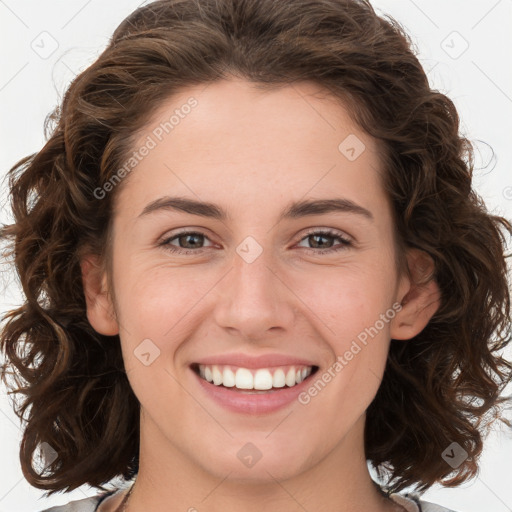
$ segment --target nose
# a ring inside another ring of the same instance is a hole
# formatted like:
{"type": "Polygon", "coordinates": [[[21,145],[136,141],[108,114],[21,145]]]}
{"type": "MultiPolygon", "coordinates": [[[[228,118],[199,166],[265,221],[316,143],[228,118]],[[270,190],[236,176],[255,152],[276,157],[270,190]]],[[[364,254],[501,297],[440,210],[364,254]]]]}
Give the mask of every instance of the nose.
{"type": "Polygon", "coordinates": [[[230,332],[238,338],[253,340],[261,339],[268,335],[267,331],[274,331],[281,335],[285,332],[289,332],[294,324],[294,295],[282,272],[278,268],[270,254],[270,250],[265,250],[252,262],[248,262],[238,254],[234,255],[232,268],[221,282],[217,290],[218,298],[215,308],[215,320],[218,326],[230,332]]]}

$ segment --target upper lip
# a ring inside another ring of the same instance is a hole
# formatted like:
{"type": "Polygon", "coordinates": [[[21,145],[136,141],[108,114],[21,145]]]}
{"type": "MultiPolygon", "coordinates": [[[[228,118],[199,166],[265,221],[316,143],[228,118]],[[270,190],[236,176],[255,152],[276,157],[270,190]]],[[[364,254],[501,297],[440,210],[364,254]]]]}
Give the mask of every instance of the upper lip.
{"type": "Polygon", "coordinates": [[[241,353],[230,353],[232,354],[217,355],[203,358],[194,362],[195,364],[206,365],[229,365],[253,369],[280,366],[317,366],[312,362],[304,359],[289,355],[281,354],[264,354],[257,356],[252,356],[241,353]]]}

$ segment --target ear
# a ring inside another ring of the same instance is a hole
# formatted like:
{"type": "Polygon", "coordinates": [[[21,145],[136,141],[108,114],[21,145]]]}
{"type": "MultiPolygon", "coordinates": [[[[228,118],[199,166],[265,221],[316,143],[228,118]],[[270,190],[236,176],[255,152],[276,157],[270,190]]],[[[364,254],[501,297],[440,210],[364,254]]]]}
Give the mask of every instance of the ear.
{"type": "Polygon", "coordinates": [[[93,255],[89,255],[81,259],[82,280],[87,309],[87,317],[92,327],[99,333],[104,335],[111,336],[119,334],[119,327],[116,320],[114,308],[108,288],[106,274],[102,269],[99,263],[99,258],[93,255]]]}
{"type": "Polygon", "coordinates": [[[435,265],[431,257],[425,252],[418,249],[409,249],[407,255],[409,274],[405,273],[400,280],[397,299],[403,308],[395,316],[391,323],[390,330],[391,338],[402,340],[411,339],[423,330],[440,306],[441,294],[437,283],[434,278],[435,265]]]}

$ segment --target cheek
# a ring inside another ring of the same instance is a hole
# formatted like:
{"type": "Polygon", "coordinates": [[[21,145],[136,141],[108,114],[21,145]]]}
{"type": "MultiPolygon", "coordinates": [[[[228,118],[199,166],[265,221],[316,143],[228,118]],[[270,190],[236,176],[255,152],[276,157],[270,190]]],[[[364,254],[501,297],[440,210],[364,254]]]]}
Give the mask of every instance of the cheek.
{"type": "Polygon", "coordinates": [[[206,294],[211,286],[208,276],[193,268],[179,268],[162,265],[150,267],[146,265],[130,262],[129,266],[121,264],[116,284],[115,284],[118,308],[121,315],[120,319],[126,331],[138,336],[151,337],[162,340],[171,334],[175,335],[175,331],[200,298],[206,294]]]}
{"type": "Polygon", "coordinates": [[[165,390],[165,402],[179,404],[187,397],[177,382],[178,376],[175,372],[174,362],[181,344],[190,334],[191,326],[188,319],[193,317],[194,306],[210,287],[207,279],[202,284],[191,278],[192,272],[183,272],[183,269],[157,267],[147,268],[135,265],[125,266],[125,273],[119,272],[115,285],[117,301],[120,316],[122,348],[126,371],[130,384],[141,404],[150,409],[160,403],[162,390],[165,390]]]}
{"type": "MultiPolygon", "coordinates": [[[[351,265],[346,267],[330,268],[328,272],[316,273],[309,279],[296,278],[293,288],[309,307],[326,329],[325,334],[332,342],[333,348],[342,349],[362,332],[371,327],[391,308],[394,297],[394,291],[395,285],[393,272],[384,265],[351,265]]],[[[377,325],[386,335],[389,323],[385,321],[385,326],[377,325]]]]}
{"type": "Polygon", "coordinates": [[[385,368],[390,342],[390,324],[395,312],[392,307],[393,297],[393,283],[390,279],[391,272],[356,272],[353,267],[350,272],[333,272],[331,278],[317,282],[318,286],[312,287],[307,296],[307,303],[312,305],[312,309],[323,338],[332,354],[332,364],[315,378],[328,384],[319,383],[311,385],[315,388],[308,391],[305,400],[314,400],[318,407],[327,412],[331,421],[342,429],[347,428],[365,411],[377,393],[385,368]],[[327,392],[321,391],[325,385],[327,392]]]}

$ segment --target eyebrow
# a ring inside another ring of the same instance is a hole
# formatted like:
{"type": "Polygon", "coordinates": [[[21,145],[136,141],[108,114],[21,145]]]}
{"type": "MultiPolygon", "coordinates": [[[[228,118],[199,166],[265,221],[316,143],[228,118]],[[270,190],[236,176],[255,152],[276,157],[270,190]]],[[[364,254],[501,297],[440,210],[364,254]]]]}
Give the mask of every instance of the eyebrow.
{"type": "MultiPolygon", "coordinates": [[[[349,213],[360,215],[370,220],[374,219],[373,214],[367,209],[348,199],[342,198],[334,198],[332,199],[306,200],[297,201],[292,203],[281,212],[280,219],[295,219],[304,217],[338,212],[349,213]]],[[[153,201],[146,205],[138,217],[143,217],[154,212],[164,210],[178,211],[209,218],[225,221],[231,217],[228,214],[222,207],[210,202],[204,202],[189,198],[164,196],[153,201]]]]}

